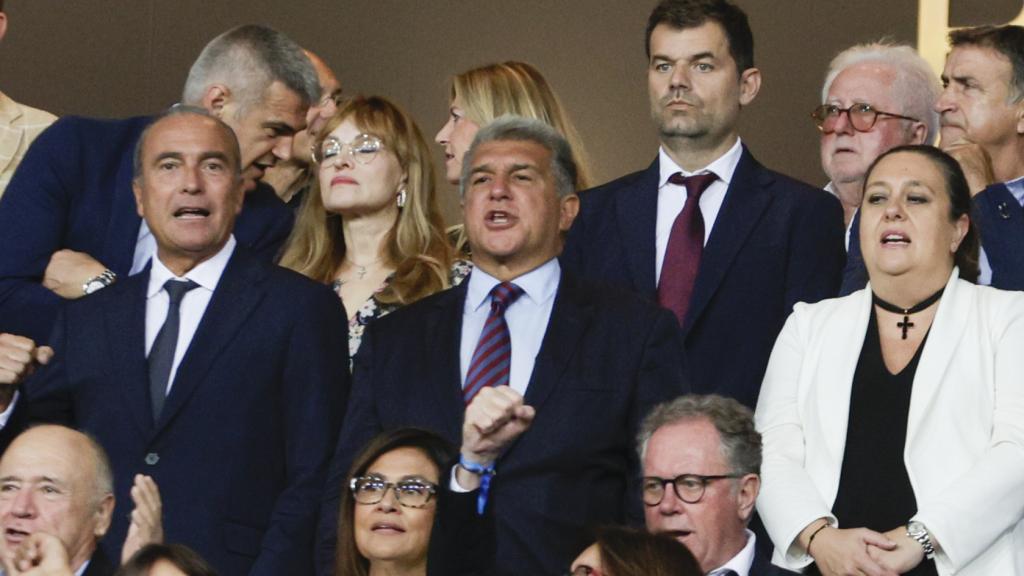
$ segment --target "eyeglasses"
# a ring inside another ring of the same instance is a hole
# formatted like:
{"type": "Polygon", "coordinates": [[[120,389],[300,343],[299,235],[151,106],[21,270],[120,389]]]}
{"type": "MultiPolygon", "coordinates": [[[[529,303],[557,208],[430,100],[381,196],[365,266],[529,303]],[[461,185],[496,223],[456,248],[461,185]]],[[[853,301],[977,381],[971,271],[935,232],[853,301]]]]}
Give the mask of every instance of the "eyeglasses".
{"type": "Polygon", "coordinates": [[[350,482],[350,488],[357,503],[369,505],[376,504],[383,500],[389,489],[393,489],[400,506],[411,508],[421,508],[427,505],[437,491],[437,485],[423,480],[403,480],[396,483],[388,482],[373,476],[354,477],[350,482]]]}
{"type": "Polygon", "coordinates": [[[811,116],[819,130],[824,133],[833,133],[840,118],[845,112],[851,125],[856,131],[866,132],[871,130],[880,116],[918,122],[918,119],[889,112],[881,111],[866,103],[856,103],[844,109],[832,104],[823,104],[812,111],[811,116]]]}
{"type": "Polygon", "coordinates": [[[313,160],[320,164],[325,164],[332,159],[343,155],[347,151],[356,162],[364,165],[369,164],[384,147],[380,138],[366,134],[360,134],[348,143],[342,143],[337,138],[331,137],[325,138],[319,148],[313,148],[313,160]]]}
{"type": "Polygon", "coordinates": [[[656,506],[661,503],[665,495],[667,485],[672,483],[677,497],[684,502],[691,504],[696,504],[702,499],[707,484],[715,480],[741,478],[744,474],[710,475],[684,474],[671,479],[665,479],[657,477],[644,477],[642,481],[642,498],[645,505],[650,506],[656,506]]]}
{"type": "Polygon", "coordinates": [[[579,565],[573,570],[568,571],[564,573],[564,576],[602,576],[602,573],[596,569],[586,565],[579,565]]]}

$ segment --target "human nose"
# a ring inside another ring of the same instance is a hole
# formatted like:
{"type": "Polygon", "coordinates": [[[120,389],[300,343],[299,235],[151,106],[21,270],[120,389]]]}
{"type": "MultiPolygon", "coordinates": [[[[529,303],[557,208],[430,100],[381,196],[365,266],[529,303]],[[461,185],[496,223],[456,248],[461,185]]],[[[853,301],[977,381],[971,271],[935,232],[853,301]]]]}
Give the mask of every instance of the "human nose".
{"type": "Polygon", "coordinates": [[[940,95],[935,104],[934,109],[937,113],[941,114],[945,112],[953,110],[955,107],[955,100],[953,96],[951,85],[947,85],[941,92],[940,95]]]}
{"type": "Polygon", "coordinates": [[[19,489],[11,504],[10,510],[12,515],[19,518],[30,518],[34,516],[36,508],[34,503],[34,499],[31,490],[23,489],[19,489]]]}
{"type": "Polygon", "coordinates": [[[886,205],[884,215],[887,220],[899,220],[903,218],[904,214],[902,204],[897,201],[890,200],[886,205]]]}
{"type": "Polygon", "coordinates": [[[498,200],[510,198],[510,180],[508,176],[499,174],[494,178],[489,191],[489,197],[493,200],[498,200]]]}
{"type": "Polygon", "coordinates": [[[441,145],[445,145],[449,142],[452,129],[453,120],[449,117],[447,121],[435,136],[435,142],[441,145]]]}
{"type": "Polygon", "coordinates": [[[845,110],[840,110],[832,124],[832,132],[839,134],[853,134],[855,130],[852,123],[850,108],[845,110]]]}
{"type": "Polygon", "coordinates": [[[200,183],[202,167],[198,165],[183,171],[184,175],[184,181],[182,185],[183,192],[190,194],[198,193],[201,189],[200,183]]]}
{"type": "Polygon", "coordinates": [[[397,510],[399,506],[397,489],[393,486],[388,485],[385,489],[385,492],[380,500],[377,504],[377,509],[386,512],[397,510]]]}
{"type": "Polygon", "coordinates": [[[681,89],[688,90],[690,86],[689,77],[689,71],[686,66],[676,65],[673,68],[670,78],[670,88],[675,89],[681,89]]]}
{"type": "Polygon", "coordinates": [[[658,505],[659,512],[663,515],[673,515],[682,513],[685,504],[678,496],[673,484],[670,482],[664,485],[664,491],[663,496],[658,505]]]}

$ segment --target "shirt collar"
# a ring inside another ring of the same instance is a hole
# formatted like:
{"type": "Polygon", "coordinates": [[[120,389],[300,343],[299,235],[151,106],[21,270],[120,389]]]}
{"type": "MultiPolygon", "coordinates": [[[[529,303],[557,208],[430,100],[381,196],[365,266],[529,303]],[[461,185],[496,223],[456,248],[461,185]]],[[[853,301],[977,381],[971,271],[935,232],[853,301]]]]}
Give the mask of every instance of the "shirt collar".
{"type": "Polygon", "coordinates": [[[681,173],[686,176],[708,172],[712,172],[728,187],[742,155],[742,140],[738,137],[733,146],[724,154],[703,168],[690,172],[683,169],[669,156],[663,146],[659,148],[659,189],[665,186],[672,175],[676,173],[681,173]]]}
{"type": "Polygon", "coordinates": [[[726,573],[729,570],[733,571],[739,576],[748,576],[755,557],[756,537],[754,533],[748,529],[745,529],[746,537],[746,543],[742,550],[725,564],[709,572],[707,576],[715,576],[726,573]]]}
{"type": "Polygon", "coordinates": [[[192,280],[201,287],[213,292],[217,286],[237,243],[232,234],[223,247],[212,257],[202,262],[185,274],[184,278],[176,277],[160,260],[156,253],[151,260],[150,278],[147,291],[147,299],[152,298],[162,290],[165,283],[172,278],[192,280]]]}
{"type": "MultiPolygon", "coordinates": [[[[540,266],[522,275],[511,280],[524,291],[524,296],[528,298],[536,305],[542,304],[554,296],[557,290],[561,272],[560,266],[557,258],[553,258],[540,266]]],[[[501,282],[478,267],[474,267],[468,281],[466,305],[469,310],[476,311],[489,302],[490,291],[501,282]]]]}

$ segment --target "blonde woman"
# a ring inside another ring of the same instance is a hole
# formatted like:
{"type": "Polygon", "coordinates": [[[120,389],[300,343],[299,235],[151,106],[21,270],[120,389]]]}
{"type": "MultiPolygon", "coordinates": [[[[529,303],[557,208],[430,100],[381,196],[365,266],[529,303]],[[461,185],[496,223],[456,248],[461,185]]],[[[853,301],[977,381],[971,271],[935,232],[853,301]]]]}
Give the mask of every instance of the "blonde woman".
{"type": "MultiPolygon", "coordinates": [[[[435,137],[435,141],[443,147],[445,156],[446,178],[450,184],[458,184],[461,174],[463,157],[478,130],[502,115],[512,115],[541,120],[558,130],[571,145],[578,168],[578,175],[575,185],[577,191],[589,188],[592,184],[589,165],[579,136],[557,97],[541,73],[534,66],[522,62],[510,61],[476,68],[454,76],[452,80],[448,120],[435,137]]],[[[449,231],[460,253],[464,252],[467,248],[461,225],[452,227],[449,231]]]]}
{"type": "Polygon", "coordinates": [[[468,274],[469,264],[453,261],[452,250],[445,237],[444,224],[436,197],[434,172],[428,147],[418,127],[404,111],[382,96],[357,97],[342,104],[313,143],[317,174],[313,189],[300,210],[295,228],[282,256],[281,265],[334,287],[349,314],[349,353],[354,356],[359,347],[365,326],[380,316],[457,283],[468,274]]]}

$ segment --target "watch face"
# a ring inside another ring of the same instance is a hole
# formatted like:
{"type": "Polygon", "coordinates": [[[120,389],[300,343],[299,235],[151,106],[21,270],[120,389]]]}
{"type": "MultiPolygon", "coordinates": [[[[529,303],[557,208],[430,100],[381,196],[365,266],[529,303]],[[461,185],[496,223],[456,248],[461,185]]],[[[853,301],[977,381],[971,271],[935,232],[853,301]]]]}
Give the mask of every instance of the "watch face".
{"type": "Polygon", "coordinates": [[[923,525],[919,522],[915,521],[908,522],[907,528],[908,532],[912,535],[922,535],[927,533],[927,531],[923,525]]]}
{"type": "Polygon", "coordinates": [[[86,294],[90,294],[104,287],[106,285],[98,280],[92,280],[86,284],[84,291],[86,294]]]}

